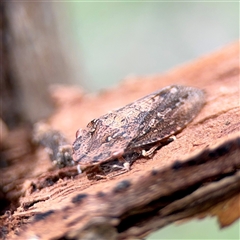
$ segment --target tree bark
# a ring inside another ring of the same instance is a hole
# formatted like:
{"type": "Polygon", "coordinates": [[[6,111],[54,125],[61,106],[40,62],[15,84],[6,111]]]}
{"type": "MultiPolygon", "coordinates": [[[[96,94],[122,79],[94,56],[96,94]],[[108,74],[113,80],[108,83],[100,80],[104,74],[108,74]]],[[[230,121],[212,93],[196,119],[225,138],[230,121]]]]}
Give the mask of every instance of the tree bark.
{"type": "Polygon", "coordinates": [[[110,178],[97,181],[93,180],[88,180],[85,174],[78,175],[75,167],[54,170],[47,156],[41,148],[32,151],[28,140],[29,134],[28,130],[11,132],[5,143],[5,148],[4,152],[8,166],[1,173],[5,197],[10,201],[16,200],[9,211],[0,218],[4,227],[1,233],[12,239],[29,239],[35,237],[42,239],[123,239],[140,238],[172,222],[210,215],[216,215],[222,227],[230,225],[239,218],[240,158],[239,73],[239,43],[237,42],[216,52],[184,65],[175,68],[164,74],[153,76],[131,78],[127,79],[117,87],[106,91],[95,96],[86,95],[74,88],[56,88],[52,95],[57,105],[55,113],[48,120],[49,125],[65,134],[70,141],[74,141],[74,135],[77,129],[84,126],[94,118],[98,117],[112,109],[122,106],[167,85],[178,84],[193,86],[205,90],[207,96],[205,105],[199,115],[182,131],[176,135],[176,140],[158,150],[150,159],[141,158],[132,165],[129,172],[110,178]],[[20,150],[17,135],[22,137],[22,146],[20,150]]]}

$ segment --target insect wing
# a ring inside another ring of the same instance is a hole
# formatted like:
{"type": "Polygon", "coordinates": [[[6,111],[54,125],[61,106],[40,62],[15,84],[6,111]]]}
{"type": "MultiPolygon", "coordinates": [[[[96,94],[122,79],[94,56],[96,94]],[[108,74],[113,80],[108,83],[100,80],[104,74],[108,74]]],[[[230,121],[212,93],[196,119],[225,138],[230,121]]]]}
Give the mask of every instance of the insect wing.
{"type": "Polygon", "coordinates": [[[89,165],[96,164],[110,160],[119,157],[123,155],[128,145],[138,136],[139,132],[139,121],[143,118],[142,115],[147,115],[151,111],[153,98],[154,94],[151,94],[138,100],[123,107],[104,115],[97,119],[92,120],[87,126],[86,129],[79,131],[79,135],[73,144],[73,159],[83,165],[89,165]]]}
{"type": "Polygon", "coordinates": [[[136,148],[159,141],[168,137],[174,134],[179,131],[183,128],[195,117],[202,107],[204,103],[204,91],[190,87],[180,86],[174,85],[165,88],[158,92],[157,91],[153,97],[152,95],[152,105],[151,109],[148,113],[142,112],[142,116],[139,119],[139,131],[137,136],[131,142],[128,146],[128,150],[136,148]]]}
{"type": "Polygon", "coordinates": [[[91,121],[78,137],[73,144],[73,159],[83,165],[92,165],[111,160],[120,157],[125,153],[129,153],[133,152],[135,148],[143,147],[148,144],[154,143],[170,136],[182,129],[189,122],[193,119],[200,110],[204,102],[204,95],[203,91],[194,88],[174,85],[148,95],[113,112],[104,115],[97,119],[91,121]]]}

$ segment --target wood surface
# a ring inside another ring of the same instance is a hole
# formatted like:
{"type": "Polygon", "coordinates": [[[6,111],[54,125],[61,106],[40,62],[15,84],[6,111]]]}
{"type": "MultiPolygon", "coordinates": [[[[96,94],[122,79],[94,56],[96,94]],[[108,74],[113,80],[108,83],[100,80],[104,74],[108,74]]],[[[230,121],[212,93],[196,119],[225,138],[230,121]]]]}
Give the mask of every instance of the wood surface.
{"type": "Polygon", "coordinates": [[[8,239],[134,239],[143,238],[155,230],[174,222],[195,217],[204,217],[208,215],[216,215],[222,228],[231,224],[239,218],[240,158],[239,64],[239,41],[214,53],[173,69],[163,74],[143,77],[130,77],[124,80],[120,85],[97,94],[86,94],[83,90],[72,86],[68,87],[56,86],[51,89],[51,96],[55,102],[56,106],[55,112],[47,121],[51,127],[64,133],[70,142],[74,141],[76,129],[84,126],[93,119],[113,109],[120,107],[167,85],[178,84],[197,87],[206,91],[206,103],[199,115],[182,131],[176,135],[176,140],[158,150],[150,159],[142,158],[136,161],[131,167],[130,171],[120,175],[97,181],[88,179],[85,174],[78,175],[75,166],[62,169],[54,169],[48,157],[43,148],[33,145],[31,141],[31,128],[23,127],[10,132],[4,141],[1,153],[4,157],[5,167],[0,169],[1,173],[1,192],[5,199],[12,204],[7,205],[0,219],[2,227],[1,234],[8,239]]]}

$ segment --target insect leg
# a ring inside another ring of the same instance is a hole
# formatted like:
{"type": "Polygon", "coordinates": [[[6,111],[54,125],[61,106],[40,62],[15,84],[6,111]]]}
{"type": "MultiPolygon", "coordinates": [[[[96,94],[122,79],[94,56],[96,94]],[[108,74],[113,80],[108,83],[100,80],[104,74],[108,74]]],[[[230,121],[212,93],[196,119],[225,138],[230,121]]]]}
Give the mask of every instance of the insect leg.
{"type": "Polygon", "coordinates": [[[148,150],[147,151],[143,149],[141,153],[143,155],[141,156],[147,157],[153,154],[157,148],[161,147],[162,145],[163,144],[159,143],[157,144],[148,150]]]}

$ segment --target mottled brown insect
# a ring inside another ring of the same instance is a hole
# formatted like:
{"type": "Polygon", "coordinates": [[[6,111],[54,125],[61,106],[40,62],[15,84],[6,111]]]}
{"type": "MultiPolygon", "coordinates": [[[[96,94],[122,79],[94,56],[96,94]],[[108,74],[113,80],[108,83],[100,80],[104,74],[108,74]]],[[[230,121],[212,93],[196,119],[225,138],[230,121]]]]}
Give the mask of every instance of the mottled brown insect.
{"type": "Polygon", "coordinates": [[[188,124],[198,113],[203,106],[205,97],[203,91],[195,88],[177,85],[173,85],[164,88],[156,92],[150,94],[117,110],[111,112],[91,121],[85,129],[79,129],[76,135],[76,139],[73,144],[73,159],[82,167],[86,167],[96,165],[104,165],[105,169],[109,165],[121,168],[128,168],[135,159],[142,155],[147,156],[153,153],[166,139],[178,132],[188,124]]]}

